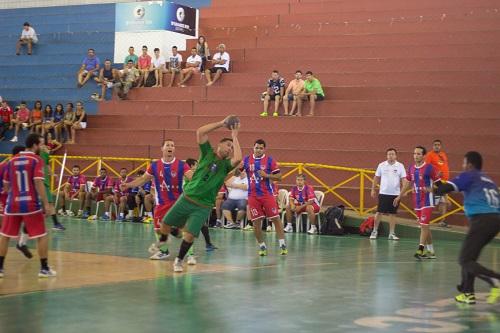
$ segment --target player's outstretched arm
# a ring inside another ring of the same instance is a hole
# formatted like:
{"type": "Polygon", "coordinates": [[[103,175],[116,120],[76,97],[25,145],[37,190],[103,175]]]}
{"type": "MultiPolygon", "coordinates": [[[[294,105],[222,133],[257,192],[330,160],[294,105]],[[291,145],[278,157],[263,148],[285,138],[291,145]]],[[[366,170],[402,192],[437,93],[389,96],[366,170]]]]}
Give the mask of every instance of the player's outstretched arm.
{"type": "Polygon", "coordinates": [[[140,177],[135,179],[131,182],[127,183],[124,183],[120,185],[120,190],[124,191],[127,189],[131,188],[135,188],[141,186],[145,184],[153,179],[153,176],[146,173],[140,177]]]}
{"type": "Polygon", "coordinates": [[[238,136],[239,130],[241,126],[240,123],[236,123],[231,129],[232,138],[233,142],[233,158],[231,159],[231,163],[233,167],[235,167],[239,165],[242,160],[242,152],[238,138],[238,136]]]}
{"type": "Polygon", "coordinates": [[[208,134],[213,131],[219,128],[225,127],[225,123],[228,118],[232,117],[232,115],[227,117],[223,120],[219,122],[211,123],[205,125],[197,129],[197,142],[198,144],[202,144],[208,141],[208,134]]]}

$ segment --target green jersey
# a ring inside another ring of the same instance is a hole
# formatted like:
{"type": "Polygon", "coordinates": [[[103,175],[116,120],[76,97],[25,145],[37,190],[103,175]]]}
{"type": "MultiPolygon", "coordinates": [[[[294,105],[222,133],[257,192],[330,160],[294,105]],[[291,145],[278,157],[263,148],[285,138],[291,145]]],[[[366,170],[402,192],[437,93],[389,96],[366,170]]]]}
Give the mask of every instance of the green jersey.
{"type": "Polygon", "coordinates": [[[209,207],[213,207],[215,203],[216,197],[219,190],[223,184],[227,175],[233,168],[229,159],[223,159],[218,158],[208,141],[205,143],[200,145],[200,155],[198,167],[191,180],[186,185],[184,189],[184,193],[189,199],[202,206],[209,207]]]}
{"type": "Polygon", "coordinates": [[[50,154],[47,152],[43,150],[40,150],[40,156],[44,162],[44,170],[45,180],[44,182],[46,186],[50,186],[49,166],[49,164],[50,154]]]}
{"type": "Polygon", "coordinates": [[[125,66],[127,64],[129,60],[132,60],[134,65],[137,65],[138,61],[138,56],[134,54],[135,55],[129,55],[125,58],[124,62],[125,66]]]}
{"type": "Polygon", "coordinates": [[[312,92],[314,89],[316,92],[316,94],[323,96],[325,96],[320,81],[317,79],[315,77],[311,83],[309,80],[305,80],[304,88],[307,93],[312,92]]]}

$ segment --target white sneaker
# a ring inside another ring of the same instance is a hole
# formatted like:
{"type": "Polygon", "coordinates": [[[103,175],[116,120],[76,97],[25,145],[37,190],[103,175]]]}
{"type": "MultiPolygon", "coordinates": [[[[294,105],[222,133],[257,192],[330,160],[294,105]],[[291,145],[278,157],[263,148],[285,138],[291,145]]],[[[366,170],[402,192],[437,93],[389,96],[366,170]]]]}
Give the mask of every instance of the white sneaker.
{"type": "Polygon", "coordinates": [[[12,142],[18,142],[18,138],[19,137],[15,136],[9,141],[12,142]]]}
{"type": "Polygon", "coordinates": [[[170,258],[170,253],[166,252],[159,251],[148,258],[151,260],[166,260],[169,256],[170,258]]]}
{"type": "Polygon", "coordinates": [[[308,231],[307,233],[310,234],[317,234],[317,230],[315,226],[311,226],[311,227],[308,231]]]}
{"type": "Polygon", "coordinates": [[[239,229],[239,224],[235,223],[231,223],[233,222],[227,224],[222,228],[229,229],[239,229]]]}
{"type": "Polygon", "coordinates": [[[250,224],[248,224],[242,229],[246,231],[251,231],[253,230],[253,226],[250,224]]]}
{"type": "Polygon", "coordinates": [[[284,227],[284,232],[289,233],[293,233],[293,226],[291,224],[287,224],[285,228],[284,227]]]}
{"type": "Polygon", "coordinates": [[[72,217],[76,216],[75,215],[73,211],[68,211],[67,214],[67,216],[72,217]]]}
{"type": "Polygon", "coordinates": [[[178,259],[180,258],[175,258],[175,260],[173,266],[173,271],[177,273],[179,273],[183,272],[183,269],[182,260],[178,259]]]}
{"type": "Polygon", "coordinates": [[[399,236],[398,238],[394,233],[390,233],[388,237],[389,240],[397,240],[395,241],[399,240],[399,236]]]}
{"type": "Polygon", "coordinates": [[[66,216],[66,212],[62,209],[60,209],[59,208],[58,215],[62,216],[66,216]]]}
{"type": "Polygon", "coordinates": [[[272,230],[272,226],[270,225],[268,225],[266,229],[267,232],[271,232],[272,230]]]}
{"type": "Polygon", "coordinates": [[[49,268],[49,270],[43,270],[43,269],[39,271],[38,277],[43,278],[55,277],[57,275],[55,271],[49,268]]]}
{"type": "Polygon", "coordinates": [[[370,236],[370,239],[375,240],[373,239],[377,239],[378,235],[378,232],[375,230],[373,230],[370,236]]]}
{"type": "Polygon", "coordinates": [[[196,258],[192,255],[191,255],[187,257],[187,264],[190,265],[196,265],[197,263],[196,258]]]}

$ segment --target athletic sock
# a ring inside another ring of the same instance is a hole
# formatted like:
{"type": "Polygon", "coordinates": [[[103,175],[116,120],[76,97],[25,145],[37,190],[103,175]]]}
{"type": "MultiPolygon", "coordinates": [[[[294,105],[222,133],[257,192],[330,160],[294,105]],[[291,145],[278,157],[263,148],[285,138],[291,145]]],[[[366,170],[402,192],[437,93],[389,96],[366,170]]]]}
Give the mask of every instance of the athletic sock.
{"type": "Polygon", "coordinates": [[[418,250],[421,251],[423,251],[425,248],[426,247],[422,244],[419,244],[418,250]]]}
{"type": "Polygon", "coordinates": [[[287,228],[288,226],[292,227],[292,223],[287,223],[287,228]]]}
{"type": "Polygon", "coordinates": [[[49,270],[48,263],[48,259],[46,258],[41,258],[40,261],[41,265],[41,269],[44,270],[49,270]]]}
{"type": "Polygon", "coordinates": [[[211,245],[211,241],[210,237],[209,230],[208,226],[204,225],[203,225],[201,229],[201,231],[204,237],[205,241],[207,245],[211,245]]]}
{"type": "Polygon", "coordinates": [[[18,243],[19,246],[23,246],[26,245],[27,242],[29,237],[28,238],[28,234],[24,232],[24,229],[22,233],[21,231],[21,234],[19,238],[18,243]]]}
{"type": "Polygon", "coordinates": [[[285,239],[279,239],[279,246],[282,247],[282,246],[286,246],[285,239]]]}
{"type": "Polygon", "coordinates": [[[267,248],[266,244],[264,243],[266,242],[263,242],[259,244],[259,247],[262,247],[267,248]]]}
{"type": "Polygon", "coordinates": [[[119,213],[120,218],[124,218],[125,214],[124,216],[124,213],[119,213]]]}
{"type": "Polygon", "coordinates": [[[427,249],[428,251],[433,253],[434,251],[433,245],[432,244],[428,244],[427,247],[427,249]]]}
{"type": "Polygon", "coordinates": [[[0,269],[3,269],[4,262],[5,258],[4,256],[0,256],[0,269]]]}
{"type": "Polygon", "coordinates": [[[151,217],[152,217],[152,212],[146,212],[146,216],[151,217]]]}
{"type": "Polygon", "coordinates": [[[107,210],[105,213],[105,216],[109,217],[109,212],[107,210]]]}
{"type": "Polygon", "coordinates": [[[493,287],[496,288],[500,288],[500,280],[499,280],[495,278],[491,278],[491,282],[493,287]]]}
{"type": "Polygon", "coordinates": [[[51,216],[54,226],[59,225],[58,218],[57,220],[57,215],[55,214],[53,215],[51,215],[51,216]]]}
{"type": "Polygon", "coordinates": [[[192,243],[189,243],[184,240],[183,240],[180,247],[179,253],[177,257],[181,260],[185,260],[184,259],[187,253],[192,245],[192,243]]]}

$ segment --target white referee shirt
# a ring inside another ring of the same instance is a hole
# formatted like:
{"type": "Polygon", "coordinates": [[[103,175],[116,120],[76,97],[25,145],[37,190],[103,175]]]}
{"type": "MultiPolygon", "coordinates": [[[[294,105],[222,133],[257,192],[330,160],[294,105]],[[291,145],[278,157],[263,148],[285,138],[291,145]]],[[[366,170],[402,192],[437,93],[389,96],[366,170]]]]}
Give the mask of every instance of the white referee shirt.
{"type": "Polygon", "coordinates": [[[384,161],[378,165],[375,176],[380,177],[380,189],[379,193],[386,195],[394,195],[396,196],[400,194],[401,185],[401,179],[406,177],[406,171],[403,164],[397,161],[391,165],[388,161],[384,161]]]}

